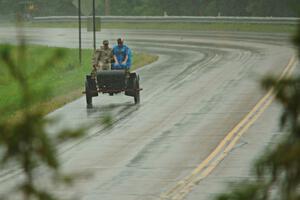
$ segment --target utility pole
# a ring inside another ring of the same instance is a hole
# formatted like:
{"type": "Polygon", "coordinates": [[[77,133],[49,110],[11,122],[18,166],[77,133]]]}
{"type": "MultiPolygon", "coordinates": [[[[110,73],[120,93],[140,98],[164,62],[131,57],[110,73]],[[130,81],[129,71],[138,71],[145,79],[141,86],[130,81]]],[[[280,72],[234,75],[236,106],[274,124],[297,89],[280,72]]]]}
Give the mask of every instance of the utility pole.
{"type": "Polygon", "coordinates": [[[105,0],[105,16],[109,16],[110,14],[110,0],[105,0]]]}
{"type": "Polygon", "coordinates": [[[78,17],[79,33],[79,61],[81,67],[82,61],[82,54],[81,39],[81,0],[78,0],[78,17]]]}
{"type": "Polygon", "coordinates": [[[93,0],[93,42],[94,50],[96,50],[96,27],[95,12],[95,0],[93,0]]]}

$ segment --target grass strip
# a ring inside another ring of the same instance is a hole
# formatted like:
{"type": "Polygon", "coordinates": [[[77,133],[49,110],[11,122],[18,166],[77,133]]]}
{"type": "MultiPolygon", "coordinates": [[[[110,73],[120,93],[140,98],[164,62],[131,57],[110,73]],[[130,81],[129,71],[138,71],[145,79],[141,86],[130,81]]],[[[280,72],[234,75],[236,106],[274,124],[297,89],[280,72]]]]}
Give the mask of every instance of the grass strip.
{"type": "MultiPolygon", "coordinates": [[[[94,50],[83,50],[83,61],[82,66],[79,66],[78,59],[78,49],[73,49],[49,47],[34,45],[30,45],[26,47],[27,49],[27,65],[19,62],[17,66],[22,67],[26,73],[32,91],[36,99],[33,99],[32,108],[34,109],[39,107],[38,104],[43,107],[46,114],[81,96],[84,89],[84,84],[85,76],[91,72],[91,58],[94,50]],[[46,70],[35,72],[45,61],[51,59],[51,55],[58,51],[63,52],[63,59],[51,61],[52,65],[46,66],[46,70]]],[[[0,80],[0,111],[3,118],[15,117],[20,109],[22,109],[22,105],[19,105],[20,99],[20,91],[5,67],[2,66],[5,64],[0,61],[0,71],[1,75],[0,80]]],[[[136,69],[157,60],[157,56],[133,52],[133,65],[132,70],[136,69]]],[[[12,50],[12,55],[16,56],[17,47],[9,45],[12,50]]],[[[7,48],[7,45],[0,45],[0,48],[7,48]]]]}
{"type": "MultiPolygon", "coordinates": [[[[215,31],[233,31],[254,32],[267,32],[290,33],[294,33],[297,29],[297,25],[273,24],[262,24],[240,23],[102,23],[101,26],[102,29],[146,29],[169,30],[192,30],[215,31]]],[[[67,23],[65,22],[53,22],[49,23],[39,22],[28,22],[24,25],[28,27],[63,28],[78,28],[78,23],[74,22],[67,23]]],[[[83,21],[83,27],[87,28],[87,23],[83,21]]]]}

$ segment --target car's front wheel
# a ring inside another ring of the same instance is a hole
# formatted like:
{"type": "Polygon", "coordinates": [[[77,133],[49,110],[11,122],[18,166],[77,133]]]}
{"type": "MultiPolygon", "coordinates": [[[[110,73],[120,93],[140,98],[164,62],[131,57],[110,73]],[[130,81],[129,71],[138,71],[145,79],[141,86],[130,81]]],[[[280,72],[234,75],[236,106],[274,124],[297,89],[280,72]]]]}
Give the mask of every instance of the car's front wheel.
{"type": "Polygon", "coordinates": [[[134,96],[134,100],[135,104],[139,104],[140,102],[140,91],[139,82],[139,78],[140,77],[136,76],[133,82],[133,89],[135,92],[134,96]]]}

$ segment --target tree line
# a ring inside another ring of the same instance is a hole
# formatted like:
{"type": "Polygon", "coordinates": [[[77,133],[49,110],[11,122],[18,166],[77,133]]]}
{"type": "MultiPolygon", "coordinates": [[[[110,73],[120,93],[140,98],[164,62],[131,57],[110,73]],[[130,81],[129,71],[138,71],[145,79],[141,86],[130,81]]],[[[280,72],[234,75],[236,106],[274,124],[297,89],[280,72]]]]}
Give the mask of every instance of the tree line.
{"type": "MultiPolygon", "coordinates": [[[[220,0],[152,0],[109,0],[110,4],[110,11],[111,15],[134,16],[161,16],[165,14],[172,16],[219,16],[217,15],[226,16],[262,16],[285,17],[296,17],[299,10],[299,0],[220,0]]],[[[32,12],[33,15],[38,16],[61,15],[77,15],[77,9],[74,5],[72,0],[0,0],[0,11],[1,15],[12,15],[16,13],[32,12]],[[29,10],[30,7],[33,10],[29,10]]],[[[97,15],[104,15],[105,0],[96,0],[98,5],[97,8],[97,15]]],[[[82,0],[82,4],[87,3],[92,1],[82,0]]]]}

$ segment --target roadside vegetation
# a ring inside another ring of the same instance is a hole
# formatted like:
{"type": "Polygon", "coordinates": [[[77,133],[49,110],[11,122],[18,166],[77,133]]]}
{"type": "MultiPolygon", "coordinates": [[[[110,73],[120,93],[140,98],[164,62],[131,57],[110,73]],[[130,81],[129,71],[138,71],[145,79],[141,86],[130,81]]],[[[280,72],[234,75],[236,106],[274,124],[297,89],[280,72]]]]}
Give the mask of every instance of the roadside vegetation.
{"type": "MultiPolygon", "coordinates": [[[[299,6],[299,0],[225,0],[187,0],[185,1],[179,0],[109,0],[97,0],[96,11],[97,15],[104,15],[104,13],[109,13],[110,15],[129,16],[162,16],[166,14],[170,16],[219,16],[217,15],[226,16],[261,16],[286,17],[297,16],[296,7],[299,6]],[[105,11],[105,2],[108,2],[110,9],[105,11]]],[[[64,15],[71,16],[77,15],[77,9],[72,0],[53,0],[49,1],[33,0],[22,2],[19,0],[0,0],[0,11],[3,15],[8,16],[13,12],[26,12],[34,16],[59,16],[64,15]]]]}
{"type": "MultiPolygon", "coordinates": [[[[42,96],[34,105],[31,105],[32,109],[38,108],[42,105],[44,114],[45,114],[81,96],[84,86],[85,75],[89,74],[91,70],[91,61],[93,50],[83,50],[83,62],[81,68],[78,63],[78,49],[56,48],[41,46],[31,45],[26,47],[27,51],[27,64],[26,75],[29,79],[32,92],[36,96],[42,96]],[[57,60],[53,59],[53,54],[58,55],[62,55],[63,59],[57,60]],[[44,63],[42,68],[38,68],[44,63]]],[[[0,71],[1,75],[0,82],[0,110],[4,108],[6,112],[2,112],[2,117],[8,117],[17,116],[21,107],[19,103],[22,97],[18,88],[18,83],[10,76],[6,68],[1,67],[5,64],[0,60],[0,71]]],[[[132,70],[155,61],[157,56],[140,53],[135,53],[132,70]]],[[[0,49],[9,48],[14,59],[18,56],[17,51],[18,47],[10,45],[0,45],[0,49]]],[[[17,64],[19,68],[25,71],[25,67],[26,63],[18,62],[17,64]]]]}
{"type": "MultiPolygon", "coordinates": [[[[157,30],[182,30],[217,31],[233,31],[254,32],[267,32],[290,33],[294,33],[297,29],[297,25],[273,24],[259,24],[235,23],[237,24],[229,23],[102,23],[101,26],[102,29],[129,29],[144,30],[148,29],[157,30]]],[[[65,22],[52,23],[34,22],[28,22],[24,25],[28,27],[45,28],[78,28],[78,23],[74,22],[69,23],[65,22]]],[[[86,23],[83,23],[83,27],[86,27],[86,23]]]]}

